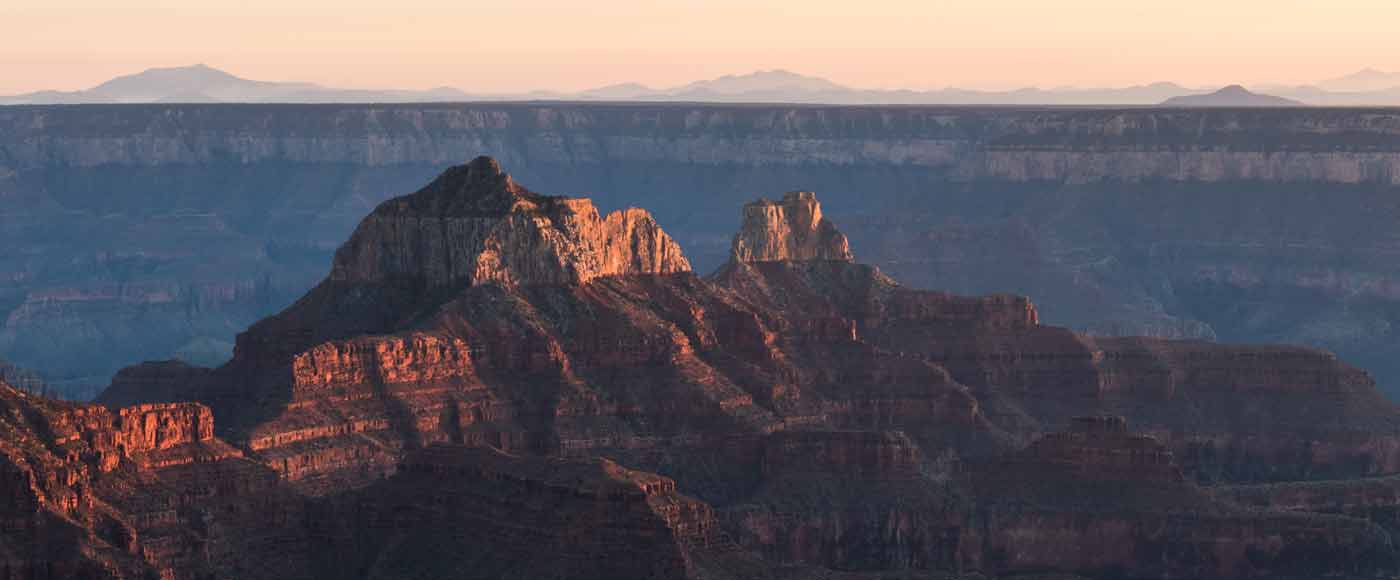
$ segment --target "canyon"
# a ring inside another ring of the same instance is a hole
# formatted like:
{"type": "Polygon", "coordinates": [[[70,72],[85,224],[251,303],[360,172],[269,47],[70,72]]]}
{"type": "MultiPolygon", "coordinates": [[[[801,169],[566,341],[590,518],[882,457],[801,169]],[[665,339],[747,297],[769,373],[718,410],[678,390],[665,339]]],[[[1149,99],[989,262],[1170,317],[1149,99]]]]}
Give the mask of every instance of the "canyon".
{"type": "Polygon", "coordinates": [[[1206,110],[644,104],[499,103],[403,105],[127,105],[0,108],[0,356],[39,374],[52,388],[70,398],[91,398],[123,367],[144,360],[179,359],[194,365],[218,365],[232,357],[237,332],[292,303],[325,275],[335,249],[379,202],[421,187],[447,166],[487,153],[542,190],[589,195],[601,212],[646,206],[700,272],[710,272],[727,261],[735,209],[764,193],[816,190],[861,259],[911,286],[972,295],[1004,293],[1032,296],[1051,322],[1101,337],[1147,335],[1238,343],[1291,343],[1330,349],[1374,375],[1385,390],[1400,384],[1395,224],[1400,173],[1400,115],[1388,109],[1206,110]]]}
{"type": "Polygon", "coordinates": [[[1038,304],[1015,294],[968,296],[910,288],[867,262],[811,191],[734,205],[740,216],[725,259],[707,276],[698,275],[676,241],[643,209],[598,210],[594,200],[535,194],[490,157],[478,157],[370,210],[333,253],[327,275],[291,305],[238,333],[230,361],[215,367],[156,361],[124,368],[92,404],[60,402],[0,384],[0,472],[5,478],[0,576],[19,578],[422,578],[1035,578],[1381,578],[1397,570],[1391,480],[1400,475],[1400,414],[1369,374],[1324,350],[1301,346],[1225,345],[1199,340],[1093,336],[1045,323],[1038,304]]]}

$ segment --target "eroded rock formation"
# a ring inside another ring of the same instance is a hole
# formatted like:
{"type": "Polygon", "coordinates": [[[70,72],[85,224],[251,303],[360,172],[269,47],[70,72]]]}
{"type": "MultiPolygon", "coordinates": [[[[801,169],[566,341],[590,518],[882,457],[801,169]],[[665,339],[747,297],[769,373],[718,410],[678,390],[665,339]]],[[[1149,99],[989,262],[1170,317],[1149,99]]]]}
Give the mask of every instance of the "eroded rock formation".
{"type": "Polygon", "coordinates": [[[258,510],[252,495],[272,494],[259,502],[274,502],[276,480],[270,471],[244,458],[242,452],[214,437],[210,409],[195,403],[148,404],[111,411],[101,406],[60,403],[19,391],[0,381],[0,470],[5,499],[0,506],[0,519],[7,523],[0,531],[0,567],[6,578],[197,578],[212,567],[201,547],[210,522],[216,526],[236,517],[229,511],[213,512],[216,505],[228,505],[250,516],[258,510]]]}
{"type": "Polygon", "coordinates": [[[853,261],[846,237],[829,221],[822,216],[820,205],[813,192],[789,192],[778,202],[759,200],[744,206],[742,224],[732,243],[731,255],[733,260],[743,262],[822,260],[853,261]]]}
{"type": "Polygon", "coordinates": [[[1245,510],[1197,485],[1400,474],[1398,415],[1366,375],[1324,352],[1292,347],[1234,347],[1153,339],[1097,339],[1045,324],[1029,299],[1005,294],[975,298],[905,288],[872,266],[854,263],[843,237],[809,194],[749,206],[731,261],[707,279],[696,275],[650,218],[637,210],[601,219],[586,201],[539,196],[515,184],[491,159],[450,169],[425,190],[380,205],[338,253],[331,275],[296,304],[240,334],[233,361],[214,370],[150,364],[122,374],[105,401],[155,405],[107,413],[126,446],[123,486],[102,493],[120,514],[142,514],[165,527],[131,528],[166,542],[144,564],[178,572],[267,577],[270,571],[238,567],[236,556],[282,538],[291,576],[388,578],[451,573],[552,577],[573,566],[599,577],[755,578],[849,573],[863,579],[888,573],[1005,575],[1038,572],[1187,580],[1329,574],[1364,576],[1393,566],[1394,548],[1376,525],[1351,515],[1245,510]],[[244,473],[210,499],[168,492],[149,508],[141,491],[162,481],[207,482],[219,472],[244,473]],[[232,443],[241,455],[183,462],[161,459],[190,441],[232,443]],[[261,524],[236,507],[250,493],[278,518],[261,524]],[[452,556],[424,564],[423,549],[452,556]],[[205,406],[169,404],[173,395],[205,406]]]}
{"type": "Polygon", "coordinates": [[[453,167],[420,192],[384,203],[362,222],[350,239],[336,254],[329,280],[353,283],[381,283],[398,280],[420,280],[427,292],[457,283],[551,284],[560,285],[584,283],[603,276],[686,272],[691,268],[677,245],[644,210],[630,209],[600,217],[590,200],[540,196],[516,184],[493,159],[481,157],[464,166],[453,167]]]}

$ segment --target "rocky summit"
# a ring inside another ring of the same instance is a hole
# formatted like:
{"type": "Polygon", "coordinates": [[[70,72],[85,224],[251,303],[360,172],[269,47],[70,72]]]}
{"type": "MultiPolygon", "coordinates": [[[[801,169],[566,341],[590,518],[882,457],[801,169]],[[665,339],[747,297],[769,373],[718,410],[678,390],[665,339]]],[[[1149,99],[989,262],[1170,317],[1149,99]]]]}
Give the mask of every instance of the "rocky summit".
{"type": "Polygon", "coordinates": [[[832,260],[853,261],[846,237],[828,220],[823,217],[813,192],[789,192],[778,202],[760,200],[746,205],[743,209],[743,222],[732,243],[732,260],[743,262],[798,260],[832,260]]]}
{"type": "Polygon", "coordinates": [[[577,284],[599,277],[629,274],[660,274],[687,271],[691,268],[677,245],[645,211],[630,209],[601,217],[590,200],[539,196],[514,183],[493,159],[481,157],[464,166],[452,168],[421,191],[381,204],[355,231],[349,242],[336,253],[330,280],[357,283],[381,283],[394,280],[420,282],[426,290],[460,283],[474,285],[490,282],[509,284],[577,284]]]}
{"type": "Polygon", "coordinates": [[[728,263],[702,278],[647,212],[633,209],[602,216],[588,200],[538,195],[519,185],[490,158],[449,169],[424,189],[379,205],[336,253],[330,275],[294,304],[239,334],[233,360],[214,369],[158,361],[125,369],[93,405],[59,403],[2,386],[6,502],[0,505],[0,577],[219,578],[976,578],[1371,578],[1396,573],[1397,497],[1386,482],[1400,475],[1400,416],[1367,375],[1325,351],[1289,346],[1237,346],[1146,338],[1096,338],[1044,324],[1031,299],[1012,295],[972,297],[906,288],[875,267],[855,261],[846,239],[808,192],[745,205],[728,263]]]}

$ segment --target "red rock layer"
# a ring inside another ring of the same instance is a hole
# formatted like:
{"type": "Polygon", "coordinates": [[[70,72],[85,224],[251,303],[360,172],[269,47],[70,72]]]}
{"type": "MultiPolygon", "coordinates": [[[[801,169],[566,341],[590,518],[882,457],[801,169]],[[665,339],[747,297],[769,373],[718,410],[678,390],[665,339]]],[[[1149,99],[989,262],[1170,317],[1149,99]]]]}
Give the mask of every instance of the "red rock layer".
{"type": "MultiPolygon", "coordinates": [[[[241,486],[250,474],[267,470],[243,458],[240,452],[214,437],[210,409],[194,403],[150,404],[110,411],[103,407],[59,403],[18,391],[0,382],[0,478],[5,497],[0,504],[0,578],[144,578],[152,575],[172,579],[195,578],[204,567],[171,555],[183,552],[198,553],[199,546],[188,536],[194,521],[177,515],[173,505],[161,510],[137,507],[133,502],[147,504],[162,496],[204,500],[241,486]],[[170,475],[181,472],[194,473],[205,482],[200,486],[170,475]],[[242,465],[242,471],[228,471],[242,465]]],[[[277,480],[264,477],[264,492],[277,480]]]]}
{"type": "Polygon", "coordinates": [[[680,494],[673,479],[625,468],[607,459],[572,461],[517,457],[481,448],[432,446],[406,454],[396,474],[356,491],[344,487],[318,500],[295,493],[278,474],[213,437],[208,408],[193,403],[141,405],[112,412],[102,407],[58,403],[0,386],[0,579],[89,578],[191,580],[210,578],[310,579],[350,577],[387,579],[430,577],[493,578],[507,577],[662,578],[702,577],[702,570],[726,570],[724,577],[750,577],[764,573],[763,565],[727,539],[710,505],[680,494]]]}

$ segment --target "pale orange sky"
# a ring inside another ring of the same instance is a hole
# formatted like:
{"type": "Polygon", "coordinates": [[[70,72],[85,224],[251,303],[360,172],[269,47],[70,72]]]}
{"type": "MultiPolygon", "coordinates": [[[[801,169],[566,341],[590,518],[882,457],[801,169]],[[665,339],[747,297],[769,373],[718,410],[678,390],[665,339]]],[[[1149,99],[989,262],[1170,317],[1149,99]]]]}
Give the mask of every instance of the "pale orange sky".
{"type": "Polygon", "coordinates": [[[726,74],[781,67],[855,86],[884,88],[1118,86],[1168,80],[1194,85],[1308,83],[1368,67],[1400,71],[1400,0],[1178,0],[1174,2],[1118,0],[822,0],[594,1],[350,0],[0,0],[0,95],[49,88],[68,90],[87,88],[113,76],[152,67],[205,63],[252,79],[312,81],[335,86],[415,88],[449,85],[471,92],[542,89],[575,90],[631,80],[660,87],[726,74]]]}

